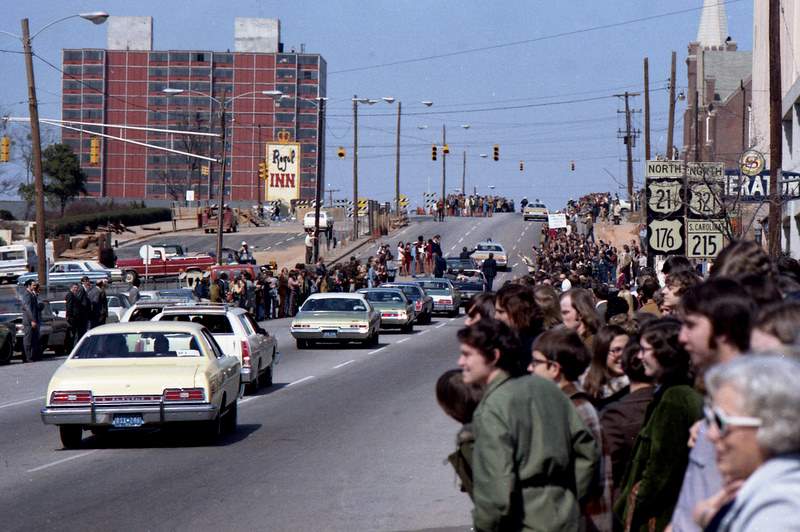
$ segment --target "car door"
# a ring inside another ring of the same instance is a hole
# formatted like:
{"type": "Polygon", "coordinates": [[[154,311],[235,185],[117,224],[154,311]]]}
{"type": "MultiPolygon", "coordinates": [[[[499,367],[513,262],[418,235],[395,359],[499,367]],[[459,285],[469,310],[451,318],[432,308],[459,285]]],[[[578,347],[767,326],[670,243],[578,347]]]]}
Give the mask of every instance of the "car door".
{"type": "Polygon", "coordinates": [[[266,351],[266,347],[261,335],[256,333],[256,328],[250,323],[248,313],[240,313],[238,317],[239,324],[247,340],[250,347],[252,365],[255,370],[267,367],[269,363],[269,357],[266,351]]]}
{"type": "MultiPolygon", "coordinates": [[[[241,377],[240,376],[241,367],[236,357],[226,355],[220,348],[209,331],[204,329],[202,333],[206,342],[211,348],[214,359],[212,363],[219,377],[222,381],[217,393],[221,398],[221,393],[226,393],[228,400],[225,405],[219,404],[223,408],[239,397],[241,377]]],[[[216,403],[221,400],[216,396],[210,398],[212,403],[216,403]]]]}

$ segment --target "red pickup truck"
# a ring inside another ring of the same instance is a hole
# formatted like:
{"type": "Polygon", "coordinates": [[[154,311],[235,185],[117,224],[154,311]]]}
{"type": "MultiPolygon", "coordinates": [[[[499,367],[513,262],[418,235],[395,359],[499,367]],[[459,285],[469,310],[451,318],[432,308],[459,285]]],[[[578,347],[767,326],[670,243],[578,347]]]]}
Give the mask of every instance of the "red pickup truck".
{"type": "Polygon", "coordinates": [[[123,280],[129,284],[139,277],[156,277],[177,276],[185,272],[202,272],[216,263],[215,258],[209,255],[184,255],[181,246],[155,246],[145,245],[140,248],[140,258],[134,259],[118,259],[115,266],[123,271],[123,280]]]}

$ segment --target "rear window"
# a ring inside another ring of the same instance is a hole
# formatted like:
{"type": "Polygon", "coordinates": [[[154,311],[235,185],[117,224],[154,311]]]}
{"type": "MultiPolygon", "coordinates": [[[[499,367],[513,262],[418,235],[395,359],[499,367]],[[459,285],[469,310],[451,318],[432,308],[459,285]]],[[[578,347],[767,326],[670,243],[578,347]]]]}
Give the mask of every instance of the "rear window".
{"type": "Polygon", "coordinates": [[[138,308],[133,310],[130,316],[129,322],[144,321],[149,321],[155,316],[161,312],[162,308],[160,307],[146,307],[144,308],[138,308]]]}
{"type": "Polygon", "coordinates": [[[385,292],[367,292],[365,295],[368,300],[374,302],[403,302],[403,298],[399,293],[385,292]]]}
{"type": "Polygon", "coordinates": [[[201,352],[198,341],[193,334],[185,333],[172,333],[149,332],[145,333],[121,333],[92,335],[83,340],[71,357],[77,359],[147,358],[168,357],[201,357],[201,352]]]}
{"type": "Polygon", "coordinates": [[[447,283],[431,281],[422,281],[418,283],[425,289],[430,290],[448,290],[449,286],[447,283]]]}
{"type": "Polygon", "coordinates": [[[233,329],[227,316],[223,314],[166,314],[161,316],[160,321],[187,322],[197,323],[203,325],[213,334],[233,334],[233,329]]]}
{"type": "Polygon", "coordinates": [[[502,251],[502,249],[499,245],[485,244],[481,244],[477,246],[477,250],[482,251],[498,252],[502,251]]]}
{"type": "Polygon", "coordinates": [[[4,251],[0,252],[0,261],[21,260],[26,260],[26,253],[22,250],[12,250],[10,251],[4,251]]]}
{"type": "Polygon", "coordinates": [[[356,311],[365,312],[367,309],[363,301],[359,299],[332,298],[328,299],[321,298],[319,299],[308,299],[300,310],[304,312],[315,311],[325,311],[354,312],[356,311]]]}

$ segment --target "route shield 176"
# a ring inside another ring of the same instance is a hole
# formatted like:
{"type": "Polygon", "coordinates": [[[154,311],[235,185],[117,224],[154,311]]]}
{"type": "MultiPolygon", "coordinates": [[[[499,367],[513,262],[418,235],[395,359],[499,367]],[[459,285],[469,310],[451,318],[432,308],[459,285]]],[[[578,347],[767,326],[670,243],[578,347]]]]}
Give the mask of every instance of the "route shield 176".
{"type": "Polygon", "coordinates": [[[683,228],[682,220],[658,220],[654,219],[649,222],[648,227],[649,236],[648,241],[650,249],[656,254],[668,255],[679,254],[683,254],[684,247],[683,228]]]}

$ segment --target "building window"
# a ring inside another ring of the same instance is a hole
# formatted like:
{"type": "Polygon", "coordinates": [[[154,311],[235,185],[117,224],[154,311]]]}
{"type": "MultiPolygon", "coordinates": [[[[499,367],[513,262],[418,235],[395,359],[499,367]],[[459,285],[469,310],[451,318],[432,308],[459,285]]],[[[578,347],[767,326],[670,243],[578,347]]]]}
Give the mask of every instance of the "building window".
{"type": "Polygon", "coordinates": [[[83,76],[85,77],[102,78],[104,73],[104,67],[101,65],[83,65],[83,76]]]}
{"type": "Polygon", "coordinates": [[[227,65],[233,63],[233,55],[230,53],[213,53],[213,59],[214,63],[227,65]]]}
{"type": "Polygon", "coordinates": [[[182,68],[171,68],[169,72],[170,78],[173,79],[179,78],[181,79],[189,77],[189,68],[185,68],[181,67],[182,68]]]}
{"type": "Polygon", "coordinates": [[[210,69],[208,68],[192,68],[191,71],[191,77],[196,78],[208,78],[210,74],[210,69]]]}
{"type": "Polygon", "coordinates": [[[189,53],[185,52],[169,52],[169,59],[170,63],[189,63],[189,53]]]}
{"type": "Polygon", "coordinates": [[[103,104],[103,95],[93,94],[84,94],[82,99],[83,105],[87,105],[94,106],[103,104]]]}
{"type": "Polygon", "coordinates": [[[156,78],[168,78],[169,69],[164,67],[154,68],[152,67],[148,69],[148,74],[151,79],[156,78]]]}
{"type": "Polygon", "coordinates": [[[753,126],[752,105],[748,103],[747,110],[747,147],[752,146],[753,130],[753,126]]]}
{"type": "Polygon", "coordinates": [[[710,143],[712,139],[711,136],[711,116],[707,114],[705,123],[706,137],[706,143],[710,143]]]}
{"type": "Polygon", "coordinates": [[[79,65],[66,65],[63,69],[64,74],[70,76],[81,76],[82,72],[82,67],[79,65]]]}
{"type": "Polygon", "coordinates": [[[298,63],[302,65],[317,65],[319,60],[319,55],[298,55],[298,63]]]}
{"type": "Polygon", "coordinates": [[[168,54],[165,52],[151,52],[149,55],[149,59],[150,63],[168,63],[168,54]]]}
{"type": "Polygon", "coordinates": [[[64,51],[63,58],[64,62],[82,62],[82,51],[78,50],[70,50],[64,51]]]}
{"type": "Polygon", "coordinates": [[[233,78],[233,70],[228,68],[215,68],[213,71],[213,78],[221,80],[229,80],[233,78]]]}
{"type": "Polygon", "coordinates": [[[205,53],[198,53],[194,55],[194,61],[197,62],[205,62],[207,61],[205,53]]]}
{"type": "Polygon", "coordinates": [[[83,61],[86,62],[98,62],[102,61],[103,56],[103,52],[99,50],[84,50],[83,61]]]}

